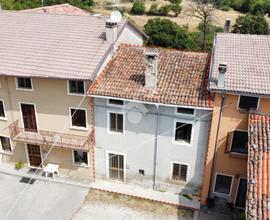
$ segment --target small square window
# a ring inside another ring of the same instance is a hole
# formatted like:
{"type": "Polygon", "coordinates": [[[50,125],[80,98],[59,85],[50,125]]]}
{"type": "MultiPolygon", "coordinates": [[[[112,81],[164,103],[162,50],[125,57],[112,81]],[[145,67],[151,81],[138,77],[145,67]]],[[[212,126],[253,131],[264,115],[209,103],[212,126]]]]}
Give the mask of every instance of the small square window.
{"type": "Polygon", "coordinates": [[[258,104],[259,98],[257,97],[241,96],[240,95],[238,107],[241,110],[257,110],[258,106],[258,104]]]}
{"type": "Polygon", "coordinates": [[[69,80],[69,93],[74,94],[83,94],[85,93],[84,82],[85,81],[75,80],[69,80]]]}
{"type": "Polygon", "coordinates": [[[74,163],[79,165],[88,166],[88,153],[84,151],[82,151],[74,150],[74,163]]]}
{"type": "Polygon", "coordinates": [[[174,180],[178,181],[182,181],[186,182],[187,178],[187,172],[188,166],[183,164],[181,164],[173,163],[172,178],[174,180]]]}
{"type": "Polygon", "coordinates": [[[86,128],[86,111],[83,109],[78,109],[76,110],[75,108],[71,108],[70,112],[71,114],[72,119],[71,120],[72,127],[86,128]]]}
{"type": "Polygon", "coordinates": [[[112,105],[117,105],[121,106],[125,103],[124,102],[123,100],[109,99],[108,103],[112,105]]]}
{"type": "Polygon", "coordinates": [[[244,154],[248,154],[248,132],[246,131],[241,131],[235,130],[232,134],[232,139],[231,141],[230,152],[244,154]]]}
{"type": "Polygon", "coordinates": [[[10,138],[1,136],[0,137],[1,150],[4,151],[10,152],[12,151],[11,146],[10,138]]]}
{"type": "Polygon", "coordinates": [[[214,190],[215,193],[221,193],[219,194],[229,195],[230,193],[232,181],[232,176],[223,175],[219,174],[216,175],[216,180],[214,190]]]}
{"type": "Polygon", "coordinates": [[[110,113],[110,131],[121,133],[123,133],[123,114],[115,113],[110,113]]]}
{"type": "Polygon", "coordinates": [[[145,171],[141,169],[139,169],[139,174],[144,175],[145,175],[145,171]]]}
{"type": "Polygon", "coordinates": [[[179,122],[176,122],[175,127],[175,141],[179,141],[179,142],[183,141],[190,144],[191,140],[192,124],[183,123],[179,122]]]}
{"type": "Polygon", "coordinates": [[[0,100],[0,118],[6,118],[4,106],[4,104],[2,100],[0,100]]]}
{"type": "Polygon", "coordinates": [[[181,114],[194,115],[194,109],[185,108],[179,107],[177,109],[177,113],[181,114]]]}
{"type": "Polygon", "coordinates": [[[31,90],[32,88],[32,82],[31,78],[19,77],[17,77],[17,87],[20,89],[26,89],[31,90]]]}

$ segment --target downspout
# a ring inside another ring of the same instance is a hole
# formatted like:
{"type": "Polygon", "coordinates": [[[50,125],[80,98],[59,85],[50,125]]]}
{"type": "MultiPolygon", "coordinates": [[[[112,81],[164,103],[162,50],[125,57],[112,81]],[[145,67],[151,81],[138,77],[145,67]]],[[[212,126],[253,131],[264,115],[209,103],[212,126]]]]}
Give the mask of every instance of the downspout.
{"type": "Polygon", "coordinates": [[[159,104],[154,105],[156,106],[157,110],[156,125],[155,135],[154,150],[154,158],[153,162],[154,160],[153,167],[153,190],[157,189],[156,188],[156,173],[157,167],[156,169],[157,163],[157,149],[158,151],[157,146],[158,142],[159,128],[159,123],[160,123],[159,121],[160,117],[159,108],[159,104]]]}
{"type": "Polygon", "coordinates": [[[217,133],[215,141],[214,154],[213,162],[211,168],[211,175],[210,182],[209,186],[208,197],[210,196],[212,190],[212,186],[214,178],[215,171],[216,165],[216,159],[218,146],[219,134],[221,121],[224,105],[225,96],[223,92],[222,95],[222,100],[221,100],[219,116],[217,129],[217,133]]]}

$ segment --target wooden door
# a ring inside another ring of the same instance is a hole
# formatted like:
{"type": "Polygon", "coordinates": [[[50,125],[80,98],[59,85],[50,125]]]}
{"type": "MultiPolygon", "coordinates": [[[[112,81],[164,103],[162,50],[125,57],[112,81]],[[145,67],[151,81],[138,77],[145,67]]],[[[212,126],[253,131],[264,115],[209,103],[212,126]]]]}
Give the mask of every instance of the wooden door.
{"type": "Polygon", "coordinates": [[[40,163],[41,165],[42,161],[40,147],[39,145],[35,145],[27,144],[27,148],[29,163],[31,167],[38,167],[36,168],[40,167],[41,169],[40,163]]]}
{"type": "Polygon", "coordinates": [[[235,204],[235,207],[244,209],[245,207],[246,202],[247,186],[247,179],[241,178],[240,177],[238,188],[235,204]]]}
{"type": "Polygon", "coordinates": [[[25,131],[32,132],[37,132],[37,124],[35,110],[35,106],[32,104],[21,104],[21,108],[23,120],[24,127],[25,131]]]}

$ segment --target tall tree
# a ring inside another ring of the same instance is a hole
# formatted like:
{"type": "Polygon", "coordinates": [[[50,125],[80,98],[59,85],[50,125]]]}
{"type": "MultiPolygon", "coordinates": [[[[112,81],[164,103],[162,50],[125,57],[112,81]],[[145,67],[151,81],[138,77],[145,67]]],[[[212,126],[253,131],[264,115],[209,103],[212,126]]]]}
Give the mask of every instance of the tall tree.
{"type": "Polygon", "coordinates": [[[203,35],[203,40],[201,49],[204,50],[208,49],[207,48],[207,37],[209,29],[209,27],[214,20],[215,18],[215,9],[213,4],[207,3],[206,3],[202,0],[198,0],[195,2],[191,2],[189,3],[187,8],[184,12],[184,14],[191,18],[196,18],[200,20],[202,33],[203,35]]]}

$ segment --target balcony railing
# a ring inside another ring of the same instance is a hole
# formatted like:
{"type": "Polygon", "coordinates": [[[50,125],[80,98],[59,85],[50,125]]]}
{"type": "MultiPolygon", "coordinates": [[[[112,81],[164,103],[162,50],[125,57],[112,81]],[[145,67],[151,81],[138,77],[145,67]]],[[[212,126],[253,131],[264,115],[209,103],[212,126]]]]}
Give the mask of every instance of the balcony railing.
{"type": "Polygon", "coordinates": [[[26,131],[18,126],[18,120],[14,122],[9,126],[10,137],[12,141],[31,144],[44,145],[59,147],[87,151],[89,150],[90,140],[90,134],[86,137],[77,135],[65,134],[60,134],[56,132],[54,132],[38,130],[38,132],[32,132],[26,131]]]}

